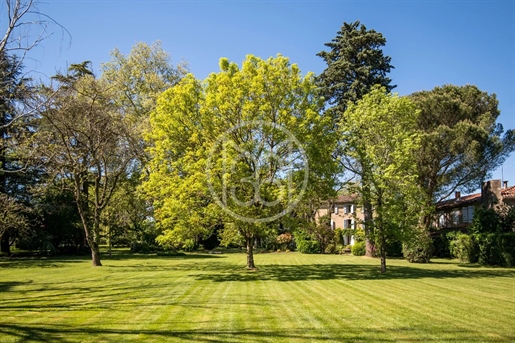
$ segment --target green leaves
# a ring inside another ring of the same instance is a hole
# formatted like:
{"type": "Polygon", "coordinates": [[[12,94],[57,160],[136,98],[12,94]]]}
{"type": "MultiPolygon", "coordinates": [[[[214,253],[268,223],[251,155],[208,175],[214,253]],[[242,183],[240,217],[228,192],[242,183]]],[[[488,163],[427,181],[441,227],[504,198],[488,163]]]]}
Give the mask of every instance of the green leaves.
{"type": "Polygon", "coordinates": [[[148,152],[152,158],[149,164],[150,174],[144,185],[147,195],[153,199],[157,219],[169,236],[187,238],[198,235],[207,235],[217,225],[224,223],[223,242],[267,236],[273,232],[275,220],[288,213],[300,199],[294,200],[312,179],[316,185],[323,176],[330,173],[332,162],[330,154],[334,145],[335,133],[330,131],[331,121],[319,114],[322,107],[322,101],[318,95],[312,74],[302,76],[298,67],[281,55],[264,60],[249,54],[240,67],[226,58],[220,60],[220,72],[211,74],[203,81],[196,80],[193,75],[188,75],[175,86],[162,94],[150,120],[151,128],[146,137],[150,144],[148,152]],[[313,163],[313,173],[307,169],[313,163]]]}
{"type": "MultiPolygon", "coordinates": [[[[377,235],[402,237],[410,234],[412,228],[417,225],[420,213],[420,205],[424,195],[417,183],[416,154],[421,145],[421,138],[417,128],[419,113],[415,106],[409,99],[392,94],[387,94],[385,88],[377,86],[355,104],[350,103],[344,118],[339,125],[344,155],[358,167],[357,172],[362,181],[354,186],[353,190],[365,197],[374,208],[374,221],[365,225],[377,228],[377,235]]],[[[377,240],[380,245],[382,240],[377,240]]]]}
{"type": "Polygon", "coordinates": [[[480,91],[475,85],[462,86],[446,85],[441,87],[437,87],[430,91],[425,91],[412,94],[410,98],[421,112],[418,122],[418,127],[421,132],[422,146],[417,156],[417,161],[419,173],[419,182],[427,191],[433,201],[440,201],[460,189],[467,191],[475,189],[480,182],[486,178],[489,172],[502,164],[505,159],[514,149],[515,142],[513,130],[508,130],[503,136],[503,128],[496,121],[500,113],[497,107],[498,103],[495,95],[480,91]]]}

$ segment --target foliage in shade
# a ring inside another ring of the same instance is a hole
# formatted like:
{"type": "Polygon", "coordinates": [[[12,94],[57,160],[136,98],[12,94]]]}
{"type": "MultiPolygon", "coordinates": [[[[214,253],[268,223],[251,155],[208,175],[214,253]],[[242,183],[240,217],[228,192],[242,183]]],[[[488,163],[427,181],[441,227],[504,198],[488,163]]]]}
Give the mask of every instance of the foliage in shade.
{"type": "Polygon", "coordinates": [[[110,201],[114,191],[118,185],[119,178],[127,172],[134,159],[134,138],[131,131],[131,126],[112,101],[111,87],[104,82],[94,79],[87,68],[89,61],[84,63],[72,65],[69,74],[55,76],[60,85],[57,90],[46,88],[47,100],[41,110],[41,117],[38,130],[28,145],[37,152],[32,158],[34,162],[44,165],[50,183],[55,182],[72,191],[84,232],[85,238],[91,250],[93,266],[101,266],[99,251],[102,213],[110,201]]]}

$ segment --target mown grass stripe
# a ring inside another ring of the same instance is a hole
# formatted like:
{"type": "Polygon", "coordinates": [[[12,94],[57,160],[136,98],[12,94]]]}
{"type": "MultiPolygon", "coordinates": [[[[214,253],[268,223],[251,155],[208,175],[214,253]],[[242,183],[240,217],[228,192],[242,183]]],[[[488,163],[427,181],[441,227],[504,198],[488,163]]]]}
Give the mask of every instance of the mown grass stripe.
{"type": "Polygon", "coordinates": [[[331,255],[305,255],[293,253],[256,254],[257,271],[244,270],[245,255],[241,254],[214,256],[197,254],[181,257],[161,257],[124,254],[105,259],[103,268],[91,268],[88,259],[61,259],[0,261],[0,342],[161,342],[165,341],[178,342],[384,342],[404,341],[459,342],[477,341],[508,342],[515,341],[515,287],[515,268],[468,267],[448,260],[437,260],[432,264],[414,265],[402,260],[390,260],[388,274],[379,274],[378,259],[331,255]]]}

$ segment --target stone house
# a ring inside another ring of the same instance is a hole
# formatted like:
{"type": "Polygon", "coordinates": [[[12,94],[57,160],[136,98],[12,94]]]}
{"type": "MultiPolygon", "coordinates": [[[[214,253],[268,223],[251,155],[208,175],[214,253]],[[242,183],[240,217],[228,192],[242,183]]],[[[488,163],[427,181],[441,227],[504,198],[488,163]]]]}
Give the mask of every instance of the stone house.
{"type": "MultiPolygon", "coordinates": [[[[332,229],[349,229],[353,230],[359,227],[363,227],[362,222],[364,218],[364,214],[363,207],[357,205],[357,195],[341,195],[335,199],[327,202],[322,205],[321,208],[317,210],[315,217],[318,222],[322,216],[329,215],[330,225],[332,229]]],[[[344,235],[344,245],[354,245],[354,235],[344,235]]]]}
{"type": "Polygon", "coordinates": [[[501,186],[501,180],[490,180],[483,183],[480,193],[463,196],[461,196],[460,192],[456,192],[454,198],[436,203],[436,216],[434,224],[435,228],[439,230],[446,229],[456,230],[468,228],[471,224],[475,210],[479,207],[492,208],[497,204],[504,204],[510,206],[515,206],[515,186],[508,187],[508,182],[504,181],[501,186]]]}

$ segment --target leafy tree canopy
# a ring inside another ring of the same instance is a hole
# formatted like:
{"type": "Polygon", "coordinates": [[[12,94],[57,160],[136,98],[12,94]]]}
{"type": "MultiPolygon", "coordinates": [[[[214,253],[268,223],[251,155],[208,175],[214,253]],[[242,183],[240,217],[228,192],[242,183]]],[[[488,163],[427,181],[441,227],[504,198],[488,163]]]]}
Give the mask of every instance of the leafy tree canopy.
{"type": "Polygon", "coordinates": [[[374,228],[374,234],[380,251],[382,272],[386,271],[386,240],[393,235],[402,238],[411,234],[419,219],[421,198],[423,195],[417,183],[417,172],[415,158],[421,142],[417,126],[419,112],[409,99],[386,93],[386,88],[377,86],[355,104],[350,104],[339,127],[342,137],[344,153],[347,159],[355,161],[356,170],[362,181],[352,187],[357,194],[369,201],[374,210],[373,220],[363,223],[374,228]]]}
{"type": "Polygon", "coordinates": [[[334,135],[326,133],[332,122],[319,114],[323,103],[317,94],[313,74],[301,76],[299,68],[281,55],[265,60],[249,55],[240,67],[225,58],[220,59],[220,72],[210,74],[204,83],[189,75],[159,98],[157,109],[151,116],[151,129],[147,137],[153,146],[148,150],[152,158],[149,164],[151,173],[144,186],[149,197],[153,200],[157,219],[171,243],[208,233],[217,225],[223,224],[222,242],[245,242],[248,252],[247,267],[254,268],[252,248],[255,239],[272,234],[278,221],[298,204],[292,194],[299,195],[315,175],[324,175],[324,159],[331,166],[329,153],[334,135]],[[308,160],[313,167],[313,173],[308,171],[308,160]]]}
{"type": "Polygon", "coordinates": [[[432,90],[413,93],[410,98],[421,112],[418,122],[418,127],[422,134],[422,143],[417,158],[419,182],[422,187],[427,190],[429,198],[435,203],[453,194],[455,190],[473,191],[487,178],[490,172],[500,166],[515,148],[515,132],[511,129],[504,133],[503,126],[496,121],[500,113],[496,96],[479,90],[476,86],[470,85],[462,86],[447,85],[440,87],[436,87],[432,90]]]}

